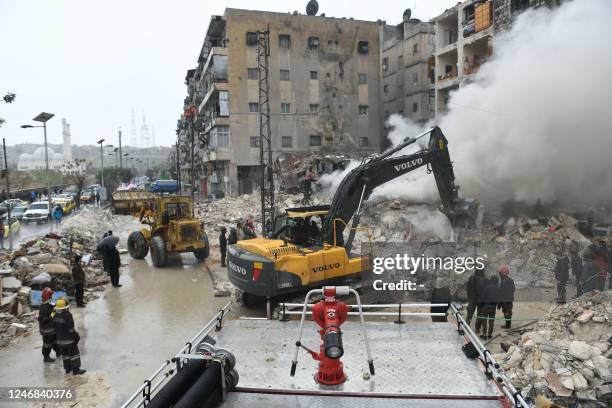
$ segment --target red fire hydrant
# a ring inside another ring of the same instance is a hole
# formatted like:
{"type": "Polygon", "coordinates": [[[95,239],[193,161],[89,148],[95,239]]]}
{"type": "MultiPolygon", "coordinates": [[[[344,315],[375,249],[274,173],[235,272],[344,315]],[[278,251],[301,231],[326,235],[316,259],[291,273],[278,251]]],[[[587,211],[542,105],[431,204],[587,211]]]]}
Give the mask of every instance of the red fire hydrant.
{"type": "Polygon", "coordinates": [[[340,359],[344,353],[342,341],[342,333],[340,327],[347,319],[348,311],[348,307],[344,302],[336,300],[336,287],[325,287],[323,291],[325,298],[314,305],[312,313],[313,319],[321,328],[319,331],[321,338],[321,344],[319,353],[310,352],[313,358],[319,362],[319,367],[316,375],[316,379],[318,383],[326,385],[337,385],[343,383],[347,378],[343,370],[343,365],[340,359]]]}

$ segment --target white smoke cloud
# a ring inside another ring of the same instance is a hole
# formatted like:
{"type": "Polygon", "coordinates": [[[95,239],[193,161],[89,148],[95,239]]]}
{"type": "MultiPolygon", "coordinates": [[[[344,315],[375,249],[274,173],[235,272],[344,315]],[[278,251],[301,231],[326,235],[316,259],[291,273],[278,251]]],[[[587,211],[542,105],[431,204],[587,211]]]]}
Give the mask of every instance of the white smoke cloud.
{"type": "MultiPolygon", "coordinates": [[[[507,33],[495,37],[493,44],[493,58],[483,65],[471,83],[450,94],[448,114],[435,119],[448,139],[456,176],[463,196],[469,196],[493,203],[510,199],[533,201],[557,199],[569,203],[609,202],[612,198],[612,53],[609,45],[612,2],[605,0],[566,1],[560,8],[529,10],[519,17],[507,33]]],[[[402,198],[420,202],[438,198],[433,177],[417,171],[375,190],[372,198],[402,198]]],[[[388,138],[395,144],[408,136],[413,136],[423,129],[408,120],[393,115],[388,122],[393,129],[388,138]]],[[[325,185],[333,192],[346,172],[328,176],[325,185]]]]}

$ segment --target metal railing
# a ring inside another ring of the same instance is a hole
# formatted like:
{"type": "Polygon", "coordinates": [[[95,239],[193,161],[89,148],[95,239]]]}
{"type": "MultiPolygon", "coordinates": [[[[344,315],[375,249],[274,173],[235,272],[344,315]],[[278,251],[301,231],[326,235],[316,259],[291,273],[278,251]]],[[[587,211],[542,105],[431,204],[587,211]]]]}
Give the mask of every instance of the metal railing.
{"type": "Polygon", "coordinates": [[[518,408],[531,408],[532,406],[526,401],[524,396],[518,391],[507,377],[504,371],[495,360],[490,352],[482,343],[476,334],[472,330],[466,322],[461,314],[461,306],[452,303],[450,307],[457,324],[457,330],[460,335],[464,335],[472,343],[479,354],[478,358],[483,363],[487,377],[493,380],[501,391],[508,399],[511,404],[518,408]]]}
{"type": "Polygon", "coordinates": [[[230,306],[231,302],[228,302],[208,323],[169,360],[167,360],[148,378],[144,382],[135,393],[131,395],[120,408],[129,408],[145,407],[156,390],[166,383],[167,379],[180,369],[182,360],[191,353],[193,346],[196,345],[214,329],[220,331],[223,318],[230,310],[230,306]],[[176,365],[176,369],[172,368],[166,371],[166,368],[174,364],[176,365]]]}

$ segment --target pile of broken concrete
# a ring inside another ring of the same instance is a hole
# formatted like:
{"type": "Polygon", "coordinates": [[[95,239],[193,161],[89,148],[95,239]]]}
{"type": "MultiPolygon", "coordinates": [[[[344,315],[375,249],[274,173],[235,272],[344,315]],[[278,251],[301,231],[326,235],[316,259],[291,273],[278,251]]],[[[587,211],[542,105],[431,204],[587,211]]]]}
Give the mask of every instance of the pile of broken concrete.
{"type": "Polygon", "coordinates": [[[594,407],[607,406],[612,402],[612,325],[610,321],[612,317],[612,291],[603,292],[592,292],[565,304],[552,307],[546,317],[535,324],[532,329],[515,338],[513,344],[506,346],[507,353],[495,356],[505,370],[513,384],[528,394],[547,396],[563,406],[594,407]]]}

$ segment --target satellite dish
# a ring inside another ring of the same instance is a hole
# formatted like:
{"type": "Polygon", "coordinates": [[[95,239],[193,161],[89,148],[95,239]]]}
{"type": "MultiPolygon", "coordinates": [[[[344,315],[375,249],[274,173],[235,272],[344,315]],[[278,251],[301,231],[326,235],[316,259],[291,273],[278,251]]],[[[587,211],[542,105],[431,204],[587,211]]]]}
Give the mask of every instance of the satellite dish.
{"type": "Polygon", "coordinates": [[[410,19],[411,15],[411,10],[412,9],[408,8],[404,11],[403,16],[403,21],[406,22],[410,19]]]}
{"type": "Polygon", "coordinates": [[[315,16],[317,13],[319,9],[319,5],[317,1],[315,0],[311,0],[307,3],[306,10],[307,15],[311,16],[315,16]]]}

